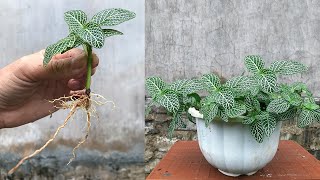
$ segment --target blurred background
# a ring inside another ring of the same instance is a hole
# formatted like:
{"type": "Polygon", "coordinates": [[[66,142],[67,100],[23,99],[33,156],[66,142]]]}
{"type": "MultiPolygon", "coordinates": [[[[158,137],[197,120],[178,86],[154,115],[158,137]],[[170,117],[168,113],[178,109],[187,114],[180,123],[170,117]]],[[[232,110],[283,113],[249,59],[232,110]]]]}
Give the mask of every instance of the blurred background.
{"type": "MultiPolygon", "coordinates": [[[[71,151],[83,137],[85,133],[85,114],[78,113],[70,124],[63,129],[55,141],[45,150],[35,157],[23,164],[16,174],[15,178],[62,179],[72,178],[77,179],[144,179],[143,169],[144,143],[144,120],[144,80],[145,32],[144,25],[145,11],[144,0],[115,0],[73,0],[39,1],[33,0],[25,1],[13,0],[11,1],[0,1],[0,19],[1,23],[0,34],[0,67],[3,67],[21,57],[38,51],[66,36],[69,32],[63,17],[64,12],[69,10],[80,9],[87,13],[89,17],[102,10],[110,8],[122,8],[130,10],[136,13],[136,18],[113,28],[122,31],[124,35],[107,38],[102,49],[94,50],[100,59],[99,69],[93,78],[91,88],[94,93],[98,93],[115,102],[116,108],[112,111],[112,104],[108,104],[98,107],[99,120],[92,118],[92,128],[88,140],[77,152],[77,158],[67,167],[67,163],[72,156],[71,151]]],[[[61,111],[54,113],[52,118],[46,117],[39,121],[15,128],[9,129],[0,129],[0,179],[4,179],[7,171],[13,167],[22,156],[30,154],[45,143],[52,135],[56,129],[64,120],[69,111],[61,111]]]]}
{"type": "MultiPolygon", "coordinates": [[[[228,78],[241,74],[244,70],[244,56],[249,55],[260,55],[268,65],[275,60],[293,60],[301,62],[309,67],[309,71],[301,75],[281,77],[282,81],[289,82],[300,81],[306,83],[315,95],[318,102],[320,95],[320,18],[320,1],[308,0],[304,1],[294,0],[277,0],[273,1],[241,0],[236,1],[228,0],[199,0],[195,1],[181,0],[147,0],[146,8],[146,76],[159,76],[169,83],[179,79],[198,77],[207,73],[214,72],[221,76],[228,78]]],[[[163,157],[174,142],[180,139],[189,140],[197,139],[195,126],[190,126],[184,129],[177,129],[172,140],[167,138],[167,128],[171,118],[162,109],[154,109],[153,113],[146,118],[146,150],[145,154],[146,170],[147,175],[163,157]]],[[[291,139],[296,141],[320,160],[320,124],[314,124],[302,129],[295,127],[293,123],[287,122],[283,125],[281,132],[281,139],[291,139]]],[[[146,96],[147,103],[150,98],[146,96]]]]}

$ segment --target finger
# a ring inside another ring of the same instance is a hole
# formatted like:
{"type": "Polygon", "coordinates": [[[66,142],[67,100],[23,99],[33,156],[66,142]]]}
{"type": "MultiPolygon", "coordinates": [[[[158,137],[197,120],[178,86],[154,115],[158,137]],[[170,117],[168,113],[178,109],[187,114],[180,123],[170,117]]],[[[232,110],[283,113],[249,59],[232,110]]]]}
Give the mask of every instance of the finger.
{"type": "Polygon", "coordinates": [[[76,50],[72,50],[65,53],[67,55],[61,54],[54,56],[47,66],[48,67],[43,67],[43,72],[42,77],[48,79],[64,79],[82,76],[82,75],[86,73],[87,61],[87,57],[83,51],[76,50]]]}

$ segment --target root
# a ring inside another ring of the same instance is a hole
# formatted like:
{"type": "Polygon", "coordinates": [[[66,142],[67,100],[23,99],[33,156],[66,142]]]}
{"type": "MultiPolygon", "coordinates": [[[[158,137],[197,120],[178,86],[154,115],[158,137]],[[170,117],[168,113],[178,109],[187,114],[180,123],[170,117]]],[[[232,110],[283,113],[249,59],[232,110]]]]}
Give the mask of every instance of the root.
{"type": "Polygon", "coordinates": [[[8,172],[9,175],[13,174],[25,161],[40,153],[43,150],[54,140],[62,128],[64,128],[68,123],[78,109],[82,109],[86,114],[87,118],[86,123],[87,128],[86,129],[86,133],[84,138],[73,148],[72,153],[73,157],[69,160],[68,165],[76,158],[76,154],[75,151],[86,141],[88,137],[90,132],[91,122],[91,117],[97,117],[96,109],[95,106],[99,106],[103,105],[107,103],[111,103],[113,104],[113,108],[115,108],[115,104],[111,101],[107,101],[103,96],[97,94],[91,93],[91,96],[87,95],[88,94],[80,95],[77,94],[66,97],[61,97],[48,102],[54,104],[54,107],[60,109],[70,109],[70,111],[63,124],[57,128],[57,129],[52,137],[40,148],[33,153],[25,157],[19,161],[17,165],[8,172]]]}

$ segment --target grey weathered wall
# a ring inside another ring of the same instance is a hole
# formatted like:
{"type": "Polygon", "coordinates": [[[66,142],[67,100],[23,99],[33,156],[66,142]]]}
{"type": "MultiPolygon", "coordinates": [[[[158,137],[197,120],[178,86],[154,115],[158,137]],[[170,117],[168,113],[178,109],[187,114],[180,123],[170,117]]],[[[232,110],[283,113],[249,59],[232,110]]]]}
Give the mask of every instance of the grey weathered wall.
{"type": "Polygon", "coordinates": [[[157,75],[169,81],[181,78],[190,78],[214,71],[227,78],[241,74],[244,68],[243,60],[246,55],[253,54],[261,55],[268,65],[274,60],[290,59],[302,62],[311,68],[306,74],[285,78],[289,80],[305,81],[315,94],[319,97],[320,79],[320,63],[317,63],[320,59],[320,1],[314,0],[265,0],[261,1],[255,0],[199,0],[195,1],[181,0],[147,0],[146,5],[146,47],[146,76],[157,75]]]}
{"type": "MultiPolygon", "coordinates": [[[[244,67],[243,60],[246,55],[253,54],[261,55],[268,65],[274,60],[290,59],[299,61],[309,66],[309,71],[302,75],[282,78],[285,82],[299,81],[306,82],[316,96],[320,96],[320,19],[320,1],[312,0],[303,1],[299,0],[213,0],[146,0],[146,76],[161,76],[165,80],[171,82],[177,79],[194,77],[211,72],[215,72],[224,77],[228,78],[242,73],[244,67]]],[[[176,130],[171,141],[166,136],[170,118],[158,109],[146,118],[145,136],[146,136],[145,170],[147,174],[151,171],[176,140],[193,140],[197,139],[195,128],[176,130]]],[[[281,131],[281,139],[291,139],[296,141],[319,159],[320,155],[320,124],[314,124],[304,129],[297,128],[291,123],[285,123],[281,131]]]]}
{"type": "MultiPolygon", "coordinates": [[[[104,48],[95,51],[100,59],[100,65],[92,81],[92,90],[115,102],[117,106],[115,110],[111,110],[112,106],[108,104],[98,108],[99,121],[93,119],[93,127],[87,143],[78,150],[79,157],[69,166],[65,166],[71,156],[71,148],[84,136],[85,118],[84,114],[77,114],[73,121],[66,127],[48,149],[27,163],[21,170],[28,173],[23,176],[41,172],[45,168],[44,174],[63,174],[67,177],[74,177],[76,173],[104,177],[100,174],[107,174],[110,169],[107,165],[111,165],[113,169],[118,170],[121,163],[131,162],[136,163],[143,162],[144,140],[144,134],[143,130],[144,124],[144,60],[145,52],[144,45],[145,41],[144,16],[145,9],[143,0],[134,0],[128,1],[124,0],[112,1],[94,0],[90,1],[82,0],[74,0],[38,1],[34,0],[26,1],[14,0],[10,1],[0,1],[0,20],[1,24],[0,33],[0,67],[3,67],[18,58],[37,51],[67,35],[68,30],[63,18],[63,13],[68,10],[75,9],[81,9],[88,13],[90,18],[95,13],[104,9],[117,7],[124,8],[134,11],[137,15],[135,19],[115,27],[126,35],[107,38],[104,48]]],[[[63,121],[68,111],[61,111],[54,114],[52,118],[43,118],[42,120],[13,129],[0,129],[0,175],[4,173],[15,164],[21,156],[31,152],[40,146],[52,135],[54,131],[63,121]]]]}

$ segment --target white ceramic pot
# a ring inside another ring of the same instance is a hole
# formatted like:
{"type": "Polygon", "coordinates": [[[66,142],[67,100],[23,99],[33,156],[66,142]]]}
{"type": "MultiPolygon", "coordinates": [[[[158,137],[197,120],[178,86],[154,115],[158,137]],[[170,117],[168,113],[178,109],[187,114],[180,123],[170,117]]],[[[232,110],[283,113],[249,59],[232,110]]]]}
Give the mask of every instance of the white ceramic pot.
{"type": "Polygon", "coordinates": [[[208,127],[205,126],[205,123],[200,113],[193,109],[192,111],[188,110],[190,114],[196,117],[198,142],[202,153],[207,161],[222,173],[229,176],[238,176],[243,174],[252,175],[262,168],[273,159],[278,148],[281,124],[281,122],[278,122],[275,130],[269,138],[264,139],[263,143],[258,143],[252,136],[248,125],[244,125],[238,122],[217,122],[217,121],[210,123],[208,127]]]}

